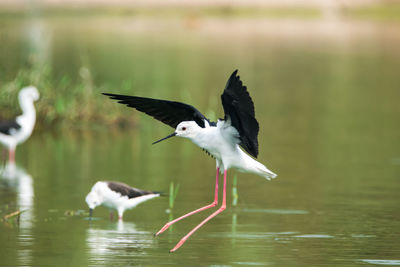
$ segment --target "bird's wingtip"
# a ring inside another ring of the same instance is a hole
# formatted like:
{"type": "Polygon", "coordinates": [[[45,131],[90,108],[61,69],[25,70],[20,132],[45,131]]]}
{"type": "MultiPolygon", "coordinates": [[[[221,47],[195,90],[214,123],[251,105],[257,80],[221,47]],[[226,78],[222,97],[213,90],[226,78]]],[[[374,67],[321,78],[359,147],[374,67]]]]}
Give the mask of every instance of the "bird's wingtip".
{"type": "Polygon", "coordinates": [[[103,93],[105,92],[101,93],[102,94],[109,97],[111,99],[115,99],[119,100],[121,96],[116,94],[108,93],[103,93]]]}
{"type": "Polygon", "coordinates": [[[229,82],[234,80],[238,78],[239,78],[241,77],[237,75],[238,71],[238,69],[235,69],[231,75],[230,76],[228,80],[228,85],[229,83],[229,82]]]}

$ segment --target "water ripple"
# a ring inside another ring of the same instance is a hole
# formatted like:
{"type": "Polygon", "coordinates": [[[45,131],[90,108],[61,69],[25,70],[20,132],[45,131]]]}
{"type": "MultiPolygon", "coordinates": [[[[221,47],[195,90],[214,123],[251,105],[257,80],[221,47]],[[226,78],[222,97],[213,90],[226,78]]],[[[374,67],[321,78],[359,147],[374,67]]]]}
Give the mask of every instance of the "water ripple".
{"type": "Polygon", "coordinates": [[[380,265],[387,265],[396,266],[400,266],[400,260],[383,260],[367,259],[361,259],[361,261],[366,263],[380,265]]]}
{"type": "Polygon", "coordinates": [[[243,209],[244,212],[261,213],[279,214],[309,214],[309,212],[304,210],[291,210],[273,209],[248,209],[247,208],[243,209]]]}
{"type": "Polygon", "coordinates": [[[302,234],[304,235],[299,235],[293,236],[296,238],[333,238],[335,237],[331,235],[321,234],[302,234]]]}

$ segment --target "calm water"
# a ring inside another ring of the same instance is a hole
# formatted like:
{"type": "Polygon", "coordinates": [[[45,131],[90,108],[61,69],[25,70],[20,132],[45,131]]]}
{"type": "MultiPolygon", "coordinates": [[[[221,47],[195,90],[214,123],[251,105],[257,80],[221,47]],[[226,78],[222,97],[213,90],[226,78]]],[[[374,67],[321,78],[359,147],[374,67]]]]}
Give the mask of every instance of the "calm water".
{"type": "MultiPolygon", "coordinates": [[[[207,224],[189,239],[183,247],[174,254],[167,253],[187,232],[212,211],[207,211],[184,220],[157,238],[152,235],[171,217],[175,217],[213,201],[214,161],[187,140],[173,139],[152,147],[151,142],[169,133],[171,129],[144,116],[139,116],[139,126],[131,130],[109,129],[38,129],[28,142],[18,148],[16,169],[3,165],[0,183],[0,209],[2,216],[18,209],[24,210],[19,222],[0,222],[0,266],[41,266],[156,265],[247,266],[400,265],[400,104],[400,40],[390,32],[398,25],[370,24],[342,25],[329,35],[315,22],[299,22],[300,26],[281,25],[281,31],[274,29],[280,25],[272,20],[273,27],[252,22],[254,27],[240,28],[242,24],[249,27],[249,21],[207,19],[154,21],[126,17],[56,18],[50,17],[42,20],[6,19],[0,21],[2,46],[10,50],[0,49],[2,82],[9,82],[26,63],[32,51],[53,68],[54,79],[67,75],[75,83],[80,83],[79,69],[90,68],[95,86],[95,98],[102,90],[176,99],[191,103],[212,118],[222,117],[219,97],[228,75],[237,67],[255,102],[257,117],[260,123],[260,160],[280,176],[271,183],[260,177],[238,173],[238,207],[228,209],[207,224]],[[168,192],[170,182],[179,183],[180,188],[172,214],[167,213],[168,197],[151,200],[126,213],[123,222],[109,221],[107,209],[100,207],[95,210],[95,220],[88,222],[84,199],[94,182],[103,179],[121,181],[140,188],[168,192]]],[[[231,171],[228,177],[228,203],[231,203],[232,178],[235,172],[231,171]]],[[[120,107],[121,112],[135,116],[134,112],[120,107]]]]}

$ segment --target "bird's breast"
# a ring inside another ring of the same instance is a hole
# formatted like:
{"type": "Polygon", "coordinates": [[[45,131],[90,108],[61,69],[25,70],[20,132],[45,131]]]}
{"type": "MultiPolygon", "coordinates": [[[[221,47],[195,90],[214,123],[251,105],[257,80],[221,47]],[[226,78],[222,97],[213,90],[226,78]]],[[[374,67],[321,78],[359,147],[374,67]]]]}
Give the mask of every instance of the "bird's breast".
{"type": "Polygon", "coordinates": [[[221,133],[217,127],[210,127],[206,128],[195,137],[192,141],[197,145],[209,153],[217,159],[221,159],[222,155],[227,153],[234,152],[235,148],[235,144],[230,143],[221,133]]]}

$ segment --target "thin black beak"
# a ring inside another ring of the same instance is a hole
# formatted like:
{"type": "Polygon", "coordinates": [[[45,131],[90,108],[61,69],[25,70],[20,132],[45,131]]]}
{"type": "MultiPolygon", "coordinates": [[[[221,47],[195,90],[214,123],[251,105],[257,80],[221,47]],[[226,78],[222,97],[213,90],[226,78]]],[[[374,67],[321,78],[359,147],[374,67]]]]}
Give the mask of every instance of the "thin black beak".
{"type": "Polygon", "coordinates": [[[175,132],[159,140],[152,143],[153,145],[169,138],[176,136],[176,133],[175,132]]]}
{"type": "Polygon", "coordinates": [[[89,218],[91,221],[93,213],[93,209],[89,209],[89,218]]]}

